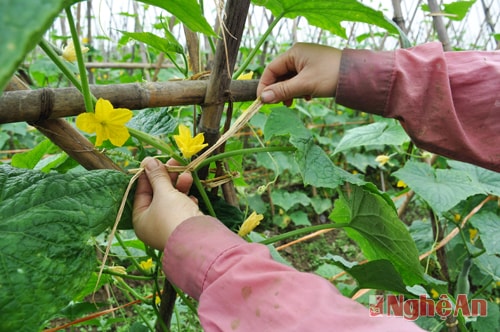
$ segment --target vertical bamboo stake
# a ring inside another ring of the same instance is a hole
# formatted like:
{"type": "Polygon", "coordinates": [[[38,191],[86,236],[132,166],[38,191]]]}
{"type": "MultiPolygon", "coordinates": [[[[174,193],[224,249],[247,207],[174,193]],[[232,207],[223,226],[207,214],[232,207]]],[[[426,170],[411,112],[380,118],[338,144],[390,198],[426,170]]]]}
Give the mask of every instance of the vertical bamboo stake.
{"type": "MultiPolygon", "coordinates": [[[[229,88],[237,57],[245,24],[247,17],[250,4],[250,0],[228,0],[225,9],[225,17],[220,31],[221,37],[218,41],[216,47],[216,55],[205,98],[201,119],[199,125],[199,131],[204,133],[206,142],[212,146],[217,140],[219,136],[222,114],[225,102],[231,98],[229,88]]],[[[237,201],[234,189],[228,190],[224,190],[226,200],[229,204],[236,205],[237,201]]],[[[200,174],[201,179],[206,177],[206,171],[200,174]]],[[[225,185],[233,186],[231,182],[225,185]]]]}
{"type": "Polygon", "coordinates": [[[451,45],[443,19],[444,18],[440,15],[441,11],[438,4],[437,4],[436,0],[428,0],[428,4],[433,18],[434,27],[438,35],[438,37],[443,46],[444,51],[451,51],[451,45]]]}

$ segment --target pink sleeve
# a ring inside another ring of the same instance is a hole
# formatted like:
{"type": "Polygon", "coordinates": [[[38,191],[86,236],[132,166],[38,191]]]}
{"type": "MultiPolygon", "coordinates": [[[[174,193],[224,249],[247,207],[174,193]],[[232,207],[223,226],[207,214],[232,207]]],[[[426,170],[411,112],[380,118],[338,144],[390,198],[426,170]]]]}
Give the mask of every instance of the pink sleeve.
{"type": "Polygon", "coordinates": [[[336,101],[340,104],[356,109],[392,118],[398,119],[417,146],[440,155],[471,163],[500,172],[500,52],[481,52],[477,51],[457,52],[443,52],[441,43],[429,43],[417,47],[389,52],[377,52],[366,50],[343,50],[336,101]]]}
{"type": "Polygon", "coordinates": [[[335,287],[324,278],[308,273],[303,273],[273,260],[266,246],[248,243],[230,231],[222,224],[214,218],[203,216],[188,219],[177,227],[167,243],[163,260],[163,268],[170,281],[199,301],[198,315],[205,331],[236,331],[240,332],[271,331],[324,331],[329,330],[354,332],[359,331],[423,331],[415,325],[401,318],[371,318],[367,309],[360,304],[341,295],[335,287]]]}

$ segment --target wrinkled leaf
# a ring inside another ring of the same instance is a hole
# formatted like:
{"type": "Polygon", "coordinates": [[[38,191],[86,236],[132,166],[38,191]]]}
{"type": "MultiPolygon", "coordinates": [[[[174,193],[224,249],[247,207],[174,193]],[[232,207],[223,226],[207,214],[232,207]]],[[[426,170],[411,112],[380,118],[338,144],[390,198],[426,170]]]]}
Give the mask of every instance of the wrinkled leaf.
{"type": "Polygon", "coordinates": [[[330,215],[330,219],[342,226],[350,237],[355,240],[368,260],[389,260],[401,276],[405,284],[411,286],[415,284],[424,282],[423,271],[419,261],[417,248],[406,227],[399,219],[393,207],[381,196],[353,185],[350,196],[341,195],[339,203],[335,202],[334,209],[330,215]],[[340,221],[336,217],[340,215],[340,221]]]}
{"type": "Polygon", "coordinates": [[[335,149],[334,154],[349,149],[365,146],[389,145],[398,146],[410,140],[404,130],[396,121],[389,123],[381,122],[377,122],[367,125],[354,128],[347,131],[335,149]]]}
{"type": "Polygon", "coordinates": [[[429,204],[432,209],[439,213],[448,211],[460,202],[473,195],[486,193],[484,187],[475,184],[470,174],[459,170],[439,169],[436,170],[427,164],[412,161],[408,161],[404,167],[393,173],[393,175],[402,180],[422,198],[429,204]]]}
{"type": "Polygon", "coordinates": [[[315,0],[304,1],[302,0],[251,0],[254,4],[265,7],[271,11],[275,17],[284,17],[292,19],[301,16],[307,19],[308,23],[331,32],[346,39],[347,37],[345,30],[341,25],[341,22],[345,21],[362,22],[376,25],[385,29],[391,33],[397,34],[399,32],[392,23],[384,17],[382,13],[364,5],[357,1],[353,0],[337,0],[333,1],[315,0]]]}
{"type": "Polygon", "coordinates": [[[46,174],[36,171],[17,169],[3,164],[0,168],[0,258],[0,288],[2,292],[0,299],[0,331],[37,331],[42,323],[68,304],[76,296],[82,291],[96,266],[95,248],[89,244],[89,240],[102,232],[114,222],[119,205],[130,177],[117,171],[103,170],[79,173],[61,174],[56,173],[46,174]]]}
{"type": "Polygon", "coordinates": [[[196,0],[170,0],[166,1],[162,0],[137,0],[143,3],[149,4],[166,10],[172,14],[190,29],[195,32],[201,32],[208,36],[216,36],[216,34],[206,20],[201,11],[200,6],[196,0]]]}
{"type": "Polygon", "coordinates": [[[142,131],[154,136],[161,135],[166,135],[170,134],[174,132],[178,124],[176,119],[171,116],[169,108],[152,108],[141,111],[130,120],[127,125],[132,128],[142,131]]]}

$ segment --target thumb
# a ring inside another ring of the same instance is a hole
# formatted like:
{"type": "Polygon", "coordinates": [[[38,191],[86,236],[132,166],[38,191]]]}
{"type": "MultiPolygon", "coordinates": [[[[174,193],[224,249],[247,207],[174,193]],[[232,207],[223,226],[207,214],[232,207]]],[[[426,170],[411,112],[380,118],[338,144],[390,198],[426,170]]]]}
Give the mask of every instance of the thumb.
{"type": "Polygon", "coordinates": [[[261,99],[263,103],[276,103],[284,101],[290,101],[295,97],[299,97],[303,96],[304,92],[304,85],[302,81],[295,76],[291,79],[273,84],[266,87],[261,94],[261,99]]]}
{"type": "Polygon", "coordinates": [[[171,191],[175,190],[171,182],[170,178],[166,169],[162,163],[158,160],[154,158],[148,157],[143,160],[142,163],[149,181],[153,190],[153,192],[157,192],[161,190],[171,191]]]}

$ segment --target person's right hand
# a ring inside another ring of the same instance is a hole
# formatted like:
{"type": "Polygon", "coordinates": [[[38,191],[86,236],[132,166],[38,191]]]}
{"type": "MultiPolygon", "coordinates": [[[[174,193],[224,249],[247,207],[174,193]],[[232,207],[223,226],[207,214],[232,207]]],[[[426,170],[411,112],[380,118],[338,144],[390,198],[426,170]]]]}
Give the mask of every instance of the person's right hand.
{"type": "Polygon", "coordinates": [[[260,96],[263,103],[276,103],[283,101],[285,105],[290,106],[294,97],[303,97],[307,98],[316,97],[331,97],[335,96],[336,89],[339,75],[340,61],[342,52],[338,49],[322,45],[305,43],[297,43],[284,53],[275,58],[264,70],[257,88],[257,96],[260,96]]]}

